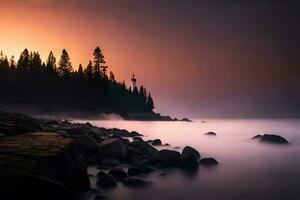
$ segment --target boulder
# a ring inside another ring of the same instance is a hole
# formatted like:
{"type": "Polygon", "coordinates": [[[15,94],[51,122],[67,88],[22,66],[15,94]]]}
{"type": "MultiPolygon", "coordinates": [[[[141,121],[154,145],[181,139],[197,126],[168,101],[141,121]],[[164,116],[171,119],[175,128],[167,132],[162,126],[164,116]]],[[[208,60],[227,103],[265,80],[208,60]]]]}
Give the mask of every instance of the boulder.
{"type": "Polygon", "coordinates": [[[0,175],[21,174],[39,176],[51,179],[62,183],[69,188],[73,190],[82,190],[90,188],[90,183],[87,171],[86,161],[78,149],[73,139],[63,137],[56,133],[44,132],[36,132],[19,135],[0,138],[0,175]]]}
{"type": "Polygon", "coordinates": [[[205,135],[210,136],[216,136],[218,135],[214,132],[208,132],[206,133],[205,134],[205,135]]]}
{"type": "Polygon", "coordinates": [[[162,145],[162,143],[160,139],[155,139],[154,141],[153,139],[152,145],[157,146],[162,145]]]}
{"type": "Polygon", "coordinates": [[[134,176],[139,175],[147,172],[144,170],[144,169],[136,167],[131,167],[129,168],[127,174],[128,172],[128,176],[134,176]]]}
{"type": "Polygon", "coordinates": [[[204,158],[200,160],[199,164],[203,166],[212,166],[220,164],[218,162],[218,161],[213,158],[209,157],[210,158],[204,158]]]}
{"type": "Polygon", "coordinates": [[[98,147],[98,156],[102,158],[106,158],[107,157],[112,158],[123,159],[126,157],[127,151],[126,145],[124,143],[121,139],[117,138],[110,138],[112,139],[107,139],[101,142],[98,147]]]}
{"type": "Polygon", "coordinates": [[[266,134],[264,134],[261,139],[260,141],[264,143],[280,144],[289,144],[289,142],[284,138],[278,135],[266,134]]]}
{"type": "Polygon", "coordinates": [[[126,177],[128,178],[124,178],[123,183],[125,186],[134,187],[149,186],[150,184],[150,182],[146,181],[143,179],[136,177],[126,177]]]}
{"type": "Polygon", "coordinates": [[[186,170],[197,170],[199,166],[197,158],[193,156],[189,155],[182,155],[177,161],[179,167],[186,170]]]}
{"type": "Polygon", "coordinates": [[[104,158],[100,160],[100,164],[103,166],[112,167],[116,166],[120,164],[120,161],[114,158],[104,158]]]}
{"type": "Polygon", "coordinates": [[[12,199],[12,200],[16,199],[45,200],[79,200],[79,197],[65,186],[57,181],[49,179],[45,177],[30,175],[20,175],[22,174],[16,175],[10,175],[0,176],[0,193],[1,199],[12,199]]]}
{"type": "Polygon", "coordinates": [[[199,152],[195,149],[193,147],[188,146],[184,147],[184,148],[182,152],[182,156],[192,156],[196,158],[198,161],[201,157],[201,156],[199,152]]]}
{"type": "Polygon", "coordinates": [[[147,164],[143,161],[139,161],[135,162],[131,165],[136,167],[142,169],[146,172],[146,173],[151,172],[155,170],[155,168],[147,164]]]}
{"type": "Polygon", "coordinates": [[[144,141],[138,141],[137,140],[130,142],[128,145],[131,147],[133,147],[138,150],[144,155],[152,156],[153,154],[157,152],[157,149],[156,149],[151,145],[144,141]]]}
{"type": "Polygon", "coordinates": [[[261,139],[262,137],[262,135],[257,135],[251,138],[252,139],[261,139]]]}
{"type": "Polygon", "coordinates": [[[177,160],[180,157],[180,153],[176,151],[164,149],[165,150],[161,150],[157,152],[153,155],[152,159],[157,162],[165,165],[171,165],[176,164],[177,160]]]}
{"type": "Polygon", "coordinates": [[[133,140],[145,141],[141,138],[141,137],[134,137],[133,140]]]}
{"type": "Polygon", "coordinates": [[[98,144],[95,139],[89,136],[79,136],[74,138],[76,143],[81,151],[88,155],[96,153],[98,148],[98,144]]]}
{"type": "Polygon", "coordinates": [[[108,172],[110,173],[108,174],[112,175],[115,179],[119,181],[128,176],[127,175],[127,174],[125,170],[121,168],[114,168],[108,172]]]}
{"type": "Polygon", "coordinates": [[[125,137],[133,137],[142,136],[144,135],[137,133],[139,132],[134,131],[130,132],[124,129],[120,129],[115,128],[107,130],[114,136],[125,137]]]}
{"type": "Polygon", "coordinates": [[[117,186],[117,182],[113,176],[109,174],[104,173],[106,172],[99,171],[97,175],[98,179],[96,183],[98,187],[102,188],[103,187],[113,187],[117,186]]]}

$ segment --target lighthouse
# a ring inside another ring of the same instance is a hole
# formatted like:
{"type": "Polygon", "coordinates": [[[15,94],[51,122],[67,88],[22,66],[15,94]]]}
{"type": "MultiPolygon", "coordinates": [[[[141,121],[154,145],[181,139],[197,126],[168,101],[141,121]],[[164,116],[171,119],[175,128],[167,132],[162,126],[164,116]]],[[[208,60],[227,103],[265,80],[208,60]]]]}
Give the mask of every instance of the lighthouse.
{"type": "Polygon", "coordinates": [[[133,74],[131,81],[132,92],[135,88],[137,88],[135,75],[133,74]]]}

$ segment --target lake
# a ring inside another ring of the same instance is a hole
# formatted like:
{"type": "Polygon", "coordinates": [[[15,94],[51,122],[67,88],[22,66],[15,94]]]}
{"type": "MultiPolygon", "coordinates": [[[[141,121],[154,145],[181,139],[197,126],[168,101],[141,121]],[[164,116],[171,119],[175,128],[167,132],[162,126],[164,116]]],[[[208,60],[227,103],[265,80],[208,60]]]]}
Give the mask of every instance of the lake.
{"type": "MultiPolygon", "coordinates": [[[[201,157],[215,157],[220,163],[218,166],[211,168],[200,167],[196,173],[191,174],[178,169],[167,169],[158,170],[143,177],[148,180],[153,181],[153,186],[146,188],[133,189],[123,186],[120,182],[115,189],[107,190],[106,193],[111,199],[138,200],[168,199],[171,200],[191,200],[195,199],[208,200],[267,200],[300,199],[300,120],[292,119],[206,119],[204,124],[201,119],[191,123],[187,122],[150,122],[132,121],[112,120],[98,121],[88,120],[94,125],[109,128],[113,127],[126,129],[130,131],[134,130],[144,134],[144,140],[160,138],[163,143],[169,143],[170,147],[161,147],[172,149],[177,146],[182,147],[177,151],[181,151],[184,146],[188,145],[194,147],[201,153],[201,157]],[[263,144],[249,139],[255,135],[264,133],[277,134],[286,138],[292,144],[288,145],[277,145],[263,144]],[[217,137],[203,135],[210,131],[217,132],[217,137]],[[160,172],[165,172],[167,176],[160,176],[160,172]]],[[[97,174],[97,170],[94,168],[90,168],[89,173],[97,174]]],[[[80,122],[85,122],[85,120],[80,120],[80,122]]]]}

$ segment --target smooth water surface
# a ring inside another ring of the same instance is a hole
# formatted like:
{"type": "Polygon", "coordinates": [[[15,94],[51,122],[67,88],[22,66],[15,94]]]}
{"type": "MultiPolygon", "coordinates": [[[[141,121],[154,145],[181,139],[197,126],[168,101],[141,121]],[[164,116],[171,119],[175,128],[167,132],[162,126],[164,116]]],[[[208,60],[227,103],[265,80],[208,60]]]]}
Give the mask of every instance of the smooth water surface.
{"type": "MultiPolygon", "coordinates": [[[[114,120],[98,121],[88,121],[94,125],[109,128],[123,128],[131,131],[135,130],[145,135],[144,140],[160,138],[163,143],[169,143],[171,147],[165,147],[171,149],[177,146],[184,147],[186,144],[192,146],[200,151],[202,157],[214,157],[221,163],[217,167],[209,168],[200,167],[197,173],[192,174],[186,173],[178,169],[168,170],[158,170],[144,177],[154,183],[151,187],[143,189],[136,189],[128,188],[119,183],[118,187],[114,189],[106,191],[108,195],[111,199],[140,200],[166,199],[171,200],[193,199],[226,200],[252,200],[256,199],[263,200],[269,200],[300,199],[300,120],[286,119],[263,120],[222,119],[207,119],[204,124],[199,120],[191,123],[185,122],[147,122],[114,120]],[[292,144],[288,145],[277,145],[261,144],[255,141],[249,139],[255,135],[264,133],[277,134],[286,138],[292,144]],[[213,131],[217,133],[217,137],[203,135],[209,131],[213,131]],[[166,177],[158,176],[162,172],[166,172],[166,177]]],[[[92,173],[97,173],[93,169],[92,173]]]]}

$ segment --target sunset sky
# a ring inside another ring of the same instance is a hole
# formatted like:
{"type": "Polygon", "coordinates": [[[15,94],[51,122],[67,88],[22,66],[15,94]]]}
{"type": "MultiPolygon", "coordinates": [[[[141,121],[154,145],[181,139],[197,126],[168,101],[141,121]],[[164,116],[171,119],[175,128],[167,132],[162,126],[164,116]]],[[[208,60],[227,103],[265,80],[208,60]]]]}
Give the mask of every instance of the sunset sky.
{"type": "Polygon", "coordinates": [[[119,81],[125,80],[128,85],[131,74],[135,73],[139,84],[144,84],[151,92],[156,104],[156,111],[181,117],[216,117],[231,116],[235,117],[270,116],[300,116],[300,6],[296,1],[228,1],[170,0],[36,0],[0,0],[0,48],[5,54],[18,56],[24,48],[34,51],[39,51],[44,60],[52,49],[58,59],[63,48],[68,49],[74,69],[81,63],[85,66],[92,57],[93,49],[98,45],[102,48],[108,65],[119,81]]]}

